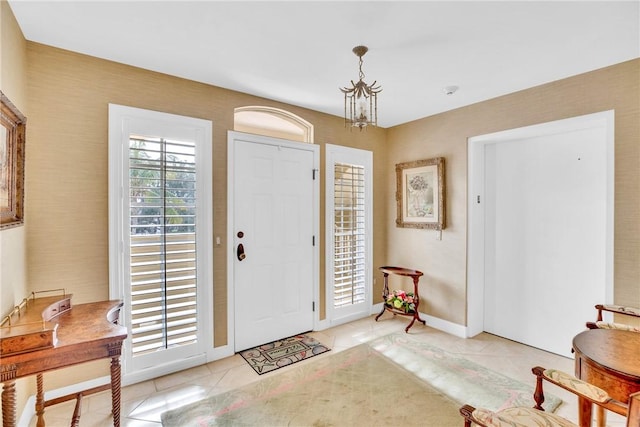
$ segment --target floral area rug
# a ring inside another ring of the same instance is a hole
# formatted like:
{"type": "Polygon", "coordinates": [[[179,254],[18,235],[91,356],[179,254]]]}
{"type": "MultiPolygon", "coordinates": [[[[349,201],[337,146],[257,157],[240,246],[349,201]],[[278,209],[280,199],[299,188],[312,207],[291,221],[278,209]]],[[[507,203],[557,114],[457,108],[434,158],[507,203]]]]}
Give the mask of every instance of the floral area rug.
{"type": "MultiPolygon", "coordinates": [[[[374,426],[396,425],[430,427],[459,427],[463,422],[458,409],[465,403],[494,410],[516,405],[533,406],[533,374],[531,385],[522,383],[440,349],[417,340],[404,332],[399,332],[295,366],[237,389],[208,398],[161,414],[164,427],[217,426],[295,426],[334,427],[359,425],[374,426]]],[[[553,412],[561,402],[559,398],[545,392],[545,409],[553,412]]]]}
{"type": "Polygon", "coordinates": [[[312,337],[304,334],[294,336],[262,345],[240,352],[241,355],[257,373],[261,375],[280,368],[323,353],[329,351],[330,349],[312,337]]]}
{"type": "Polygon", "coordinates": [[[458,411],[460,404],[447,397],[366,344],[362,344],[355,347],[318,358],[265,377],[251,384],[163,413],[161,418],[163,427],[228,426],[275,426],[350,427],[354,426],[459,427],[463,423],[458,411]]]}
{"type": "MultiPolygon", "coordinates": [[[[535,384],[535,376],[531,373],[531,382],[526,384],[484,367],[464,358],[414,338],[407,334],[394,333],[374,340],[368,344],[374,349],[400,365],[435,388],[458,402],[497,411],[505,408],[517,406],[533,407],[535,403],[533,399],[535,384]]],[[[545,391],[545,401],[542,405],[545,411],[554,412],[562,402],[561,398],[545,391]]]]}

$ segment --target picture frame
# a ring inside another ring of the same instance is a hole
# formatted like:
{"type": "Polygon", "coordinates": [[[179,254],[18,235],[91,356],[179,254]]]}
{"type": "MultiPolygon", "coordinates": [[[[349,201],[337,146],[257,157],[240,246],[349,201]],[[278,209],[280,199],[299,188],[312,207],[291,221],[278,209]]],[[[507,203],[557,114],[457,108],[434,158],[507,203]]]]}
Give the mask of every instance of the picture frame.
{"type": "Polygon", "coordinates": [[[404,228],[429,229],[440,230],[444,229],[446,224],[445,217],[445,161],[444,157],[433,158],[396,164],[396,193],[397,211],[396,226],[404,228]]]}
{"type": "Polygon", "coordinates": [[[16,227],[24,224],[24,190],[26,118],[0,90],[0,223],[0,230],[16,227]]]}

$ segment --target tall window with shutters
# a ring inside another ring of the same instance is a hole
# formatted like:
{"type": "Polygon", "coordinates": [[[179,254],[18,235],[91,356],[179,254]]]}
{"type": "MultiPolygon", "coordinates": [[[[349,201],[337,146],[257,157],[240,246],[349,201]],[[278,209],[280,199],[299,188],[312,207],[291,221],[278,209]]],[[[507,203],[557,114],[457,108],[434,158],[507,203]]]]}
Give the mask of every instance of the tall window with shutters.
{"type": "Polygon", "coordinates": [[[365,197],[364,167],[359,165],[334,163],[334,234],[333,238],[334,252],[334,295],[332,303],[337,308],[364,302],[365,290],[365,197]]]}
{"type": "Polygon", "coordinates": [[[212,270],[211,139],[212,127],[210,121],[110,104],[109,129],[110,297],[124,300],[123,321],[129,332],[123,356],[125,383],[135,382],[205,363],[207,349],[211,347],[211,315],[212,311],[211,284],[212,270]]]}
{"type": "Polygon", "coordinates": [[[196,180],[195,145],[194,141],[182,141],[133,135],[129,139],[129,210],[130,232],[131,338],[133,356],[181,345],[197,342],[197,278],[195,204],[197,194],[195,186],[196,180]]]}
{"type": "Polygon", "coordinates": [[[332,325],[348,322],[368,315],[372,304],[371,287],[372,228],[372,153],[369,151],[331,145],[327,145],[326,163],[327,177],[326,215],[327,221],[326,239],[327,243],[327,271],[326,276],[329,283],[326,296],[327,304],[327,317],[332,325]]]}

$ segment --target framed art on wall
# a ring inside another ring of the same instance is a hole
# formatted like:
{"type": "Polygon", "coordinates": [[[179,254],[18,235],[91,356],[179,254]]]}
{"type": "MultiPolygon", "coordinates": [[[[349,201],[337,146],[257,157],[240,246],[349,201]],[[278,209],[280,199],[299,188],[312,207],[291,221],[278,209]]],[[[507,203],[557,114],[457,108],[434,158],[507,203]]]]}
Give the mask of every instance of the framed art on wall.
{"type": "Polygon", "coordinates": [[[445,202],[444,157],[428,159],[402,163],[396,165],[396,190],[397,212],[396,223],[397,227],[441,230],[445,228],[445,202]]]}
{"type": "Polygon", "coordinates": [[[25,143],[26,119],[1,91],[0,93],[0,213],[0,229],[8,228],[22,225],[24,221],[24,165],[25,143]]]}

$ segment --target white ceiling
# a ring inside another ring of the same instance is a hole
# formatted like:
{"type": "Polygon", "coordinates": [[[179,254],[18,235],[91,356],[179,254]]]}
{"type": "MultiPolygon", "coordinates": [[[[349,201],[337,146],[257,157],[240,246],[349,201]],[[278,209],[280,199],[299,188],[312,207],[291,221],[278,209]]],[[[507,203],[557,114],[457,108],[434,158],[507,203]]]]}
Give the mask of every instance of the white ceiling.
{"type": "Polygon", "coordinates": [[[350,50],[361,43],[370,47],[363,64],[367,84],[375,80],[384,88],[379,97],[379,126],[388,127],[556,80],[640,57],[640,1],[424,1],[401,2],[397,1],[256,1],[54,1],[8,0],[26,39],[41,43],[288,103],[339,116],[344,112],[343,95],[338,88],[358,78],[358,59],[350,50]],[[461,88],[453,95],[445,95],[443,87],[455,84],[461,88]]]}

